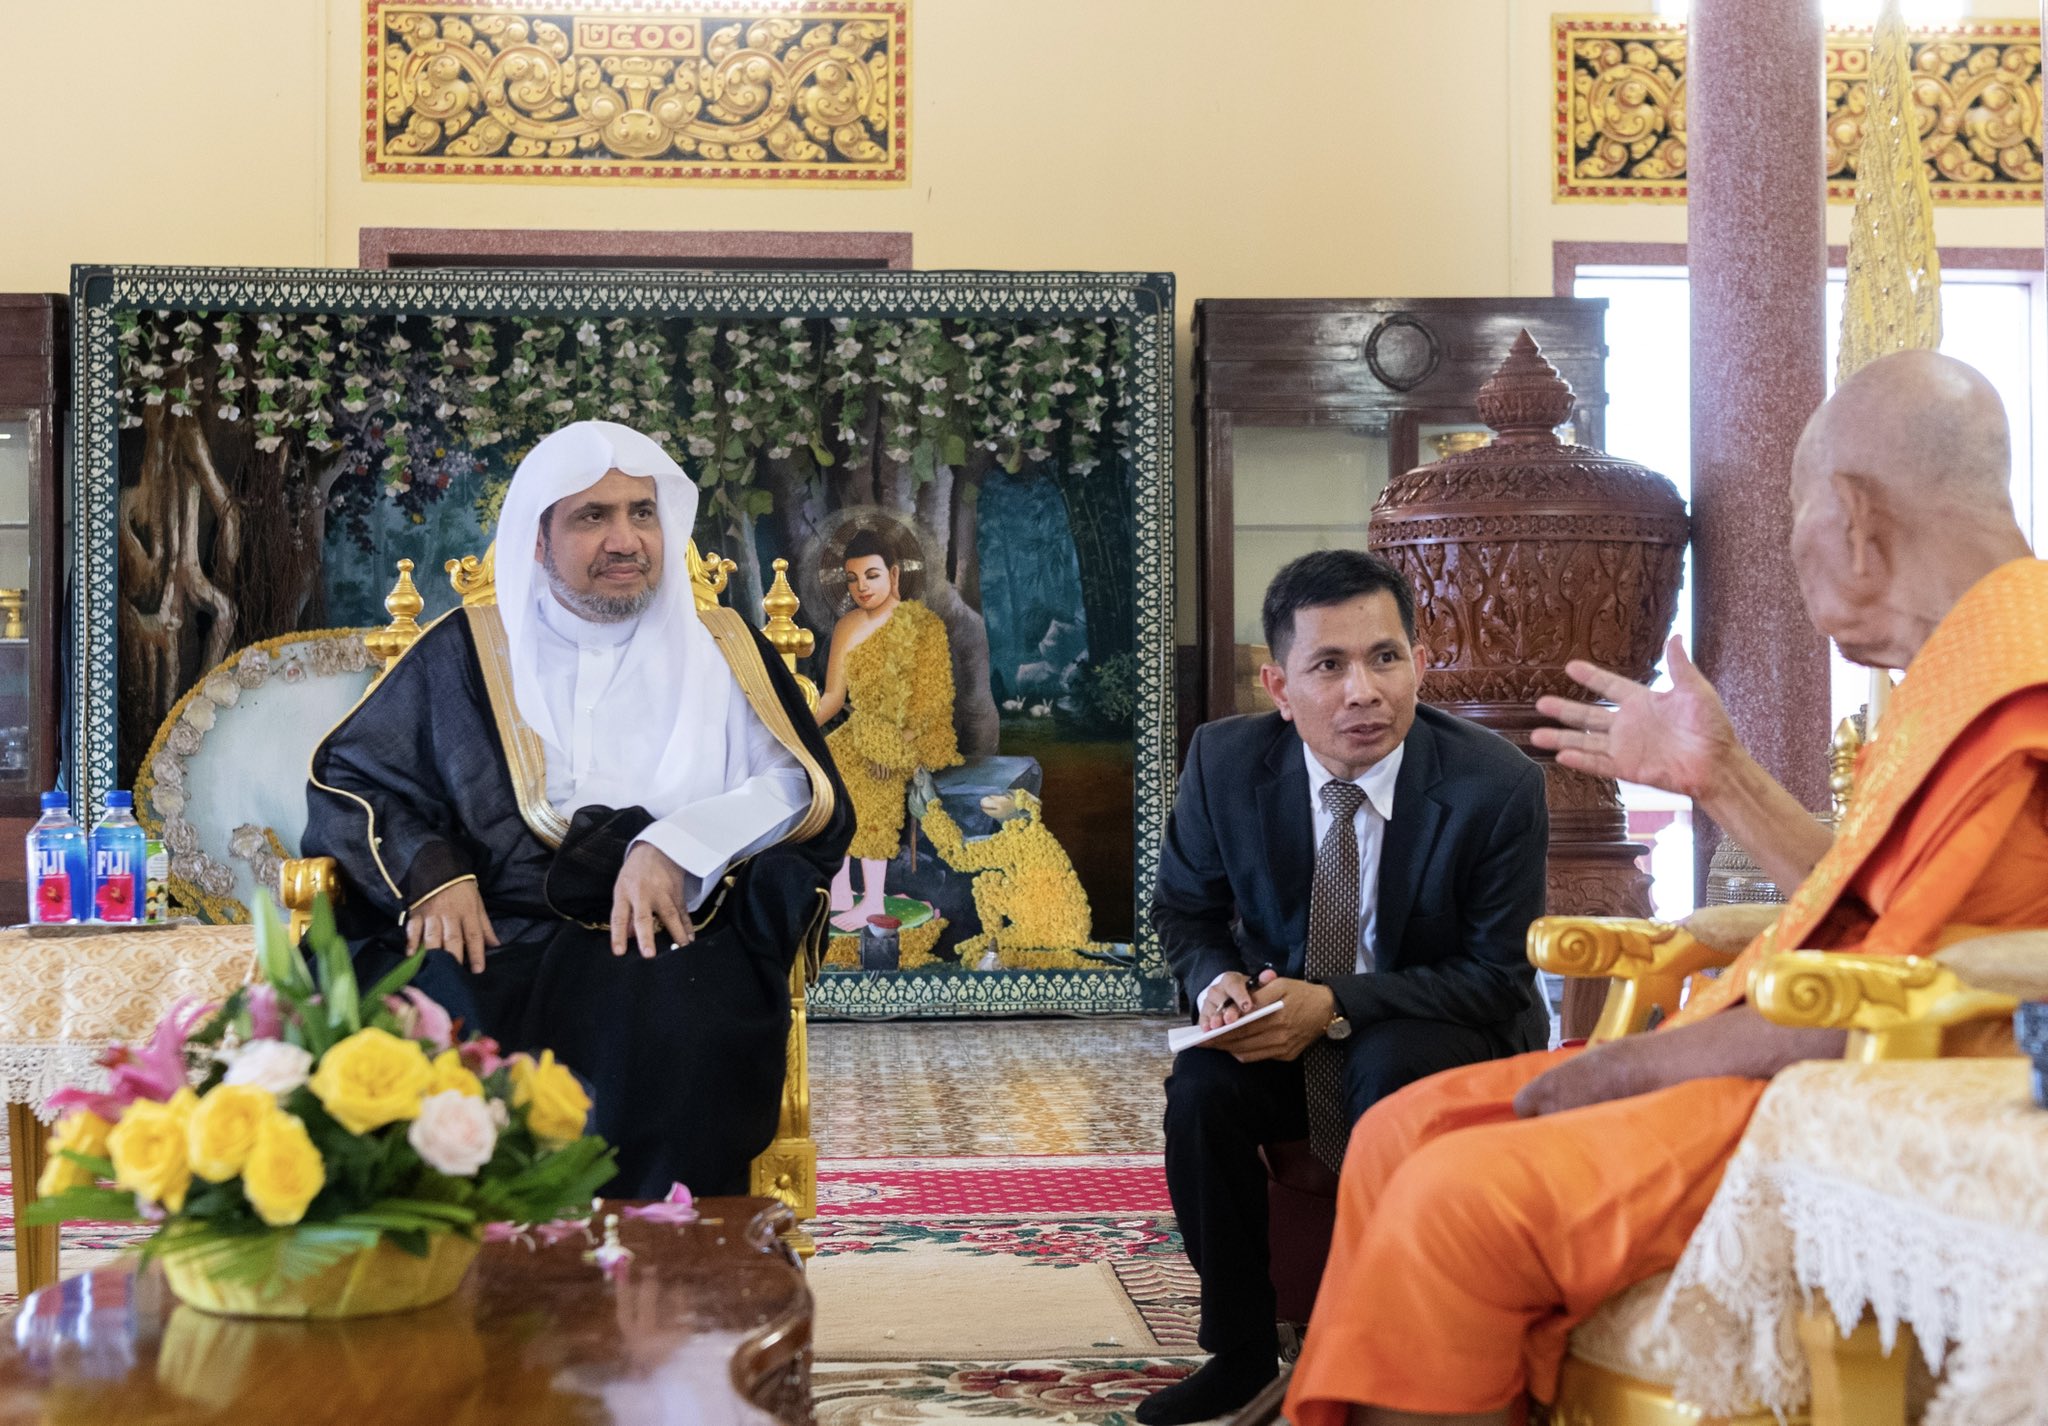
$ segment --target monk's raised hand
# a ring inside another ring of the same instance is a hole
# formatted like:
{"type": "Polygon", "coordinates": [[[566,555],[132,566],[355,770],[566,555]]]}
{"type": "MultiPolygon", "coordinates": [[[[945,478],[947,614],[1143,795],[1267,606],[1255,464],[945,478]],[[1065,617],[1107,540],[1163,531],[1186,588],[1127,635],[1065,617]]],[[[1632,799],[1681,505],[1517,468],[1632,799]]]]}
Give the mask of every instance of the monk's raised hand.
{"type": "Polygon", "coordinates": [[[1658,691],[1585,661],[1568,662],[1566,672],[1611,707],[1548,696],[1538,699],[1537,711],[1564,726],[1533,730],[1531,737],[1538,748],[1554,751],[1561,766],[1583,772],[1652,786],[1698,799],[1743,752],[1719,696],[1685,654],[1681,638],[1673,636],[1666,649],[1673,687],[1658,691]]]}
{"type": "Polygon", "coordinates": [[[409,911],[406,921],[408,956],[426,950],[445,950],[475,974],[485,969],[486,950],[499,944],[474,878],[465,878],[434,893],[409,911]]]}
{"type": "Polygon", "coordinates": [[[694,938],[694,929],[688,915],[684,871],[656,847],[643,841],[631,847],[617,879],[610,924],[613,954],[623,956],[631,942],[645,959],[656,954],[657,929],[666,930],[677,946],[687,946],[694,938]]]}

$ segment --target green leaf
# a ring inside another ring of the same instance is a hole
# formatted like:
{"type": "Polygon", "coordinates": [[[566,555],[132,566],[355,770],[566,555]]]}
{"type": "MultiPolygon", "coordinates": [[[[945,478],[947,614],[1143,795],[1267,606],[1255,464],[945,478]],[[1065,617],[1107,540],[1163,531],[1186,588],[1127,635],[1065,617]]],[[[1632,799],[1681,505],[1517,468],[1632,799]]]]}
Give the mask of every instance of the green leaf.
{"type": "Polygon", "coordinates": [[[291,944],[288,934],[268,893],[264,892],[257,897],[256,935],[259,965],[264,980],[283,994],[289,994],[301,1001],[312,994],[314,989],[304,963],[296,947],[291,944]]]}
{"type": "Polygon", "coordinates": [[[398,993],[418,974],[425,962],[425,954],[416,954],[408,956],[378,981],[363,999],[364,1003],[373,1007],[381,1005],[387,997],[398,993]]]}
{"type": "Polygon", "coordinates": [[[744,508],[750,516],[761,517],[772,513],[774,506],[774,497],[772,492],[767,490],[753,490],[746,493],[743,503],[744,508]]]}
{"type": "Polygon", "coordinates": [[[328,898],[323,895],[316,898],[307,937],[319,964],[328,1026],[351,1033],[361,1028],[361,1009],[358,983],[354,973],[348,943],[339,933],[328,898]]]}
{"type": "Polygon", "coordinates": [[[93,1186],[76,1188],[39,1200],[22,1212],[22,1222],[34,1225],[60,1224],[71,1221],[105,1221],[136,1222],[145,1221],[134,1194],[125,1190],[93,1186]]]}
{"type": "Polygon", "coordinates": [[[949,434],[944,438],[941,448],[941,461],[948,466],[961,466],[967,461],[967,448],[964,438],[958,434],[949,434]]]}
{"type": "Polygon", "coordinates": [[[836,459],[826,447],[819,443],[814,441],[809,446],[815,464],[821,467],[830,468],[836,464],[836,459]]]}

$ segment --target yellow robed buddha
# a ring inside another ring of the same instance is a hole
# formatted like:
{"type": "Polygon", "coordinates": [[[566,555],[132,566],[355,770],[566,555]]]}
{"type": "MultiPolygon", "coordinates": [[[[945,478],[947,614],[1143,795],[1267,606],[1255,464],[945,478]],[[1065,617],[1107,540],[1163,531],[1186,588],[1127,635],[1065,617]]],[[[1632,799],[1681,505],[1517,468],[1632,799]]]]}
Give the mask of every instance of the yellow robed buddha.
{"type": "Polygon", "coordinates": [[[835,625],[829,650],[825,686],[815,713],[822,726],[847,708],[847,720],[826,739],[854,805],[857,831],[830,891],[833,926],[842,932],[857,932],[872,917],[886,914],[884,887],[887,865],[900,847],[909,782],[918,769],[938,770],[961,764],[955,732],[951,657],[944,622],[921,602],[900,596],[901,562],[879,536],[863,529],[849,540],[842,560],[852,607],[835,625]],[[852,890],[852,860],[861,862],[862,892],[857,901],[852,890]]]}
{"type": "Polygon", "coordinates": [[[1977,933],[2048,924],[2048,563],[2033,558],[2009,505],[2009,439],[1997,396],[1979,374],[1947,358],[1912,350],[1876,360],[1846,381],[1809,426],[1794,461],[1792,552],[1810,617],[1856,661],[1907,672],[1863,759],[1855,801],[1835,840],[1744,753],[1708,683],[1675,650],[1672,689],[1656,693],[1584,664],[1572,670],[1610,705],[1541,703],[1568,726],[1536,735],[1568,766],[1682,790],[1795,893],[1773,927],[1664,1029],[1592,1049],[1528,1055],[1437,1075],[1384,1100],[1357,1123],[1344,1164],[1335,1243],[1285,1409],[1301,1425],[1509,1421],[1526,1395],[1551,1399],[1569,1330],[1614,1293],[1675,1263],[1772,1073],[1795,1060],[1840,1054],[1842,1033],[1774,1027],[1744,1002],[1749,970],[1773,950],[1807,948],[1877,955],[1925,954],[1977,933]]]}

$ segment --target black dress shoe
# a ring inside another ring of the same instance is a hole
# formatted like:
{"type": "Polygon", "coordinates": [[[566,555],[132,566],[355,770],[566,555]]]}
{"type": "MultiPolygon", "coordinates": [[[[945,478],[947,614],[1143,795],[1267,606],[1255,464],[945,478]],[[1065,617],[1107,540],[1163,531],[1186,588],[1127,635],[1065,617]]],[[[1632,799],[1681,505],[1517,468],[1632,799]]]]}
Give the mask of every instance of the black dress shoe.
{"type": "Polygon", "coordinates": [[[1253,1349],[1217,1354],[1186,1379],[1153,1393],[1136,1407],[1135,1417],[1144,1426],[1182,1426],[1186,1423],[1202,1422],[1233,1412],[1251,1401],[1278,1373],[1277,1353],[1271,1349],[1253,1349]]]}

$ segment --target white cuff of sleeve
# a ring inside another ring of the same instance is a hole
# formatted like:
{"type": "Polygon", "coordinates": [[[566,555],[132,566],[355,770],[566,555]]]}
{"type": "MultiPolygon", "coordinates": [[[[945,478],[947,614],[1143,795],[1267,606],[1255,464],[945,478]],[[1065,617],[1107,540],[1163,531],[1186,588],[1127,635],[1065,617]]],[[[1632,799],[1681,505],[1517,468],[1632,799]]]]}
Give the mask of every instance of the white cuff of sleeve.
{"type": "Polygon", "coordinates": [[[1209,983],[1197,998],[1196,1005],[1197,1012],[1201,1012],[1202,1004],[1227,976],[1234,973],[1243,974],[1239,972],[1227,971],[1220,974],[1209,983]]]}
{"type": "Polygon", "coordinates": [[[686,872],[700,878],[706,877],[724,864],[725,859],[674,821],[658,820],[650,823],[634,841],[635,845],[644,842],[653,846],[686,872]]]}

